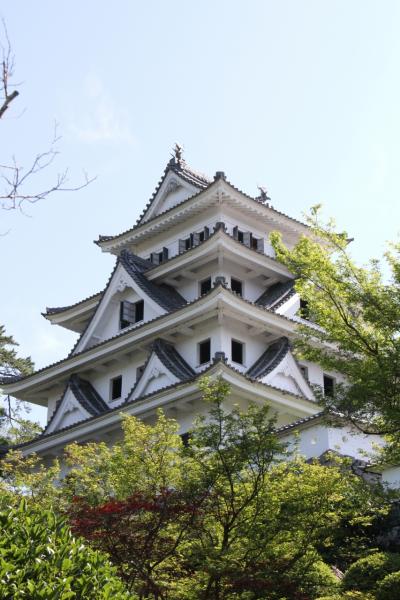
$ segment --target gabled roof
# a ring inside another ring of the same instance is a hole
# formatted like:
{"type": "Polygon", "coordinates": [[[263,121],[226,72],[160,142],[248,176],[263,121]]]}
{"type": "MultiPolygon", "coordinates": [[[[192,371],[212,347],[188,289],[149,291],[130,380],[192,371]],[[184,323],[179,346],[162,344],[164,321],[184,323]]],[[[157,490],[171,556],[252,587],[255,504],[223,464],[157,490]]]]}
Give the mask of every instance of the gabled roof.
{"type": "MultiPolygon", "coordinates": [[[[70,365],[66,368],[77,368],[73,364],[76,360],[98,352],[98,350],[107,347],[114,349],[114,343],[125,340],[125,343],[131,343],[131,336],[143,336],[142,332],[157,325],[157,328],[162,320],[166,325],[172,317],[183,319],[186,311],[202,305],[216,298],[221,293],[238,304],[238,307],[245,305],[260,311],[260,316],[264,312],[272,317],[284,327],[283,333],[289,331],[292,333],[297,324],[295,320],[275,312],[265,307],[255,305],[251,302],[240,297],[232,292],[220,282],[206,294],[190,302],[185,302],[184,306],[177,309],[166,314],[161,315],[132,329],[128,328],[118,333],[114,336],[73,354],[73,350],[66,358],[57,361],[47,366],[41,368],[29,375],[15,378],[12,382],[8,381],[11,385],[17,382],[22,384],[29,381],[33,378],[48,372],[61,366],[70,365]]],[[[17,390],[15,389],[5,391],[14,395],[17,390]]]]}
{"type": "Polygon", "coordinates": [[[273,310],[277,310],[281,306],[294,295],[296,294],[295,285],[294,280],[290,280],[285,282],[279,282],[267,288],[265,292],[254,302],[258,305],[273,310]]]}
{"type": "Polygon", "coordinates": [[[271,344],[253,365],[247,370],[247,375],[253,378],[261,378],[274,370],[280,363],[286,355],[289,350],[289,342],[286,337],[282,337],[271,344]]]}
{"type": "MultiPolygon", "coordinates": [[[[220,365],[225,374],[230,374],[240,381],[250,384],[255,385],[257,389],[271,392],[272,395],[277,394],[282,398],[305,402],[299,410],[304,412],[304,408],[307,404],[307,410],[314,410],[315,402],[311,401],[305,397],[260,381],[242,372],[227,364],[226,359],[221,352],[219,357],[215,357],[211,365],[198,373],[194,373],[192,377],[180,380],[164,388],[158,389],[150,393],[128,401],[114,408],[109,408],[101,414],[94,415],[88,418],[84,421],[77,422],[66,426],[58,430],[50,432],[45,431],[33,440],[18,445],[17,448],[24,448],[42,440],[58,435],[90,422],[108,415],[115,417],[128,408],[143,405],[144,402],[170,391],[180,389],[184,391],[188,386],[196,384],[198,380],[202,377],[216,372],[216,368],[220,365]]],[[[296,421],[295,425],[307,420],[307,418],[296,421]]],[[[284,427],[289,429],[290,425],[284,427]]],[[[128,398],[129,398],[132,392],[130,392],[128,398]]],[[[278,430],[280,432],[282,428],[278,430]]]]}
{"type": "Polygon", "coordinates": [[[152,349],[164,365],[181,381],[194,377],[196,373],[177,351],[174,346],[161,339],[156,339],[152,346],[152,349]]]}
{"type": "MultiPolygon", "coordinates": [[[[136,226],[142,223],[154,202],[161,187],[169,173],[173,171],[177,176],[200,190],[205,189],[212,181],[205,175],[198,172],[191,168],[181,156],[175,151],[175,153],[168,163],[158,184],[150,199],[136,222],[136,226]]],[[[99,242],[103,239],[110,239],[114,236],[99,236],[99,242]]]]}
{"type": "Polygon", "coordinates": [[[80,403],[92,416],[108,410],[108,407],[101,397],[89,381],[83,379],[77,375],[71,375],[69,382],[69,386],[75,397],[80,403]]]}
{"type": "Polygon", "coordinates": [[[70,391],[81,406],[91,417],[99,415],[110,409],[107,404],[106,404],[90,382],[73,373],[69,379],[64,391],[57,403],[54,411],[44,431],[44,435],[49,430],[62,407],[63,401],[69,391],[70,391]]]}
{"type": "Polygon", "coordinates": [[[185,305],[186,301],[173,287],[166,284],[158,285],[148,280],[143,273],[152,266],[152,263],[139,257],[124,249],[121,253],[118,260],[124,267],[135,282],[139,285],[142,290],[163,308],[168,311],[174,310],[185,305]]]}
{"type": "Polygon", "coordinates": [[[176,379],[175,383],[187,381],[191,380],[196,377],[196,373],[178,352],[173,345],[160,338],[158,338],[152,343],[148,357],[142,369],[142,373],[133,386],[126,397],[125,403],[130,401],[134,398],[138,399],[138,392],[142,397],[150,372],[150,368],[156,366],[157,371],[157,375],[160,375],[157,365],[157,361],[162,364],[173,377],[172,382],[176,379]]]}
{"type": "Polygon", "coordinates": [[[234,193],[238,193],[241,197],[251,201],[254,207],[256,204],[260,210],[271,220],[275,222],[278,220],[283,224],[287,224],[291,228],[304,233],[310,230],[308,225],[276,209],[260,197],[253,197],[236,187],[226,178],[225,173],[221,171],[217,171],[212,181],[205,176],[198,174],[186,165],[185,161],[181,160],[180,165],[176,164],[176,159],[172,159],[168,164],[160,181],[152,197],[134,226],[118,234],[112,236],[108,235],[101,235],[94,242],[104,249],[111,246],[108,242],[122,243],[123,239],[132,234],[138,234],[144,227],[147,232],[147,226],[151,225],[153,231],[157,220],[172,216],[177,211],[179,212],[184,205],[190,205],[204,197],[204,192],[215,185],[219,182],[223,182],[227,189],[234,193]],[[159,191],[167,176],[170,172],[174,172],[189,183],[196,186],[198,190],[195,194],[188,197],[159,213],[146,217],[159,191]]]}

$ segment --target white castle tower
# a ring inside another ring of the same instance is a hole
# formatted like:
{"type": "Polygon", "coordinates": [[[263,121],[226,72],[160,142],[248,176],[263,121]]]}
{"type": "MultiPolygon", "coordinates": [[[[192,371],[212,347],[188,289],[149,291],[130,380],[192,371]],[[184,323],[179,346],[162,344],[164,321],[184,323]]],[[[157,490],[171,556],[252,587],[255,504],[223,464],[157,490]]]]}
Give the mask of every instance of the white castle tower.
{"type": "Polygon", "coordinates": [[[308,457],[321,455],[325,450],[341,448],[342,453],[360,458],[359,448],[370,449],[370,440],[346,428],[329,428],[322,423],[312,386],[317,385],[329,394],[339,374],[325,372],[316,364],[296,360],[291,347],[301,315],[301,302],[295,291],[292,274],[275,259],[269,240],[270,231],[279,230],[287,246],[292,247],[301,236],[310,233],[307,226],[272,207],[264,188],[256,199],[238,190],[220,170],[210,179],[192,170],[182,158],[182,148],[177,145],[157,187],[136,224],[128,230],[113,236],[100,236],[96,242],[102,251],[114,254],[117,261],[104,290],[71,306],[47,309],[43,316],[50,322],[79,333],[77,344],[66,358],[22,378],[8,378],[2,387],[5,392],[17,398],[48,407],[48,420],[44,433],[22,447],[25,453],[36,452],[47,459],[60,454],[64,446],[73,441],[103,440],[111,443],[120,436],[121,413],[133,414],[149,422],[154,421],[156,410],[161,407],[168,416],[178,420],[183,436],[192,425],[195,416],[206,411],[198,386],[198,380],[205,374],[211,377],[221,376],[232,388],[226,405],[239,404],[243,409],[251,402],[270,405],[281,435],[289,438],[297,428],[301,433],[300,450],[308,457]]]}

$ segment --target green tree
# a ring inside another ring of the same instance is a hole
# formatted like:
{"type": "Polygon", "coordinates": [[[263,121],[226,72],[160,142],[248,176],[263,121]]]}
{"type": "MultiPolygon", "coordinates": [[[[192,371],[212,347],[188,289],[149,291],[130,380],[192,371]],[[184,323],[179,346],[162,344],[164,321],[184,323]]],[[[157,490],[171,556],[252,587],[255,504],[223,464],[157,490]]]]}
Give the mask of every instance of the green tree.
{"type": "MultiPolygon", "coordinates": [[[[0,444],[9,444],[22,442],[32,438],[42,430],[39,425],[26,419],[23,414],[26,410],[25,404],[17,401],[13,401],[7,396],[3,397],[3,406],[0,406],[0,444]]],[[[33,364],[30,358],[22,358],[18,356],[16,349],[18,345],[12,337],[6,334],[4,326],[0,326],[0,384],[15,376],[23,375],[27,375],[32,372],[33,364]]]]}
{"type": "Polygon", "coordinates": [[[0,511],[0,525],[2,533],[0,541],[0,595],[3,600],[20,600],[28,598],[32,600],[134,600],[134,597],[126,592],[122,583],[116,576],[115,571],[105,555],[83,544],[81,540],[74,538],[62,519],[52,511],[22,500],[18,507],[0,511]]]}
{"type": "Polygon", "coordinates": [[[140,598],[196,600],[260,599],[269,600],[304,600],[332,592],[337,586],[337,581],[322,563],[319,548],[329,546],[335,538],[337,528],[344,523],[362,523],[367,528],[375,513],[384,507],[384,500],[340,463],[329,467],[297,459],[288,461],[285,449],[274,434],[275,422],[266,408],[251,406],[247,412],[224,409],[224,402],[229,390],[224,381],[202,382],[203,396],[210,408],[207,419],[200,418],[191,433],[189,447],[184,447],[178,433],[177,423],[160,413],[156,425],[149,426],[132,417],[123,417],[124,438],[110,449],[104,444],[73,445],[66,450],[72,470],[61,485],[61,496],[71,502],[67,509],[75,532],[85,537],[95,547],[107,551],[125,582],[140,598]]]}
{"type": "Polygon", "coordinates": [[[321,403],[327,408],[331,415],[341,415],[367,433],[379,433],[389,435],[393,450],[399,447],[400,411],[400,245],[393,245],[384,257],[385,265],[373,259],[367,267],[360,267],[350,258],[348,234],[337,232],[333,222],[326,224],[320,222],[319,207],[314,207],[309,219],[310,235],[301,237],[291,250],[283,244],[280,234],[276,232],[271,234],[271,241],[278,259],[288,267],[296,279],[296,288],[302,299],[308,303],[311,319],[321,327],[317,328],[304,324],[299,327],[298,353],[304,358],[319,363],[326,369],[342,373],[346,378],[347,384],[336,385],[333,395],[320,396],[321,403]]]}

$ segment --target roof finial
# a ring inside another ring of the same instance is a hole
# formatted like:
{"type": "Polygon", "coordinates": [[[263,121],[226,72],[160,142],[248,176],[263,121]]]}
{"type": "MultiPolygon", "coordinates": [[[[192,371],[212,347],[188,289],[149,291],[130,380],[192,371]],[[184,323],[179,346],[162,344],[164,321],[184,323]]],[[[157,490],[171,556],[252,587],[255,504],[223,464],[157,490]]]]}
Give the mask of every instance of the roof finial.
{"type": "Polygon", "coordinates": [[[268,205],[270,198],[268,195],[267,189],[265,187],[261,186],[257,186],[260,193],[259,197],[257,198],[260,202],[265,203],[268,205]]]}
{"type": "Polygon", "coordinates": [[[173,153],[172,155],[174,160],[176,164],[180,166],[183,161],[183,145],[182,145],[177,142],[176,142],[173,149],[173,153]]]}

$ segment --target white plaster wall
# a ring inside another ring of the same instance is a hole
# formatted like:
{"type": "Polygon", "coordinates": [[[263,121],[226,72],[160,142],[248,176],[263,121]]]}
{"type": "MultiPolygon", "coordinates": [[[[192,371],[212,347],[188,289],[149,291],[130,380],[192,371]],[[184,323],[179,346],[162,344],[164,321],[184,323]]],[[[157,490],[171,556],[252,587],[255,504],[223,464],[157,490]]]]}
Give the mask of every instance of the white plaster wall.
{"type": "Polygon", "coordinates": [[[382,482],[387,485],[391,489],[400,489],[400,466],[394,466],[392,467],[387,467],[382,473],[382,482]]]}
{"type": "Polygon", "coordinates": [[[224,265],[221,269],[215,266],[211,268],[207,267],[199,270],[197,280],[183,281],[181,285],[176,285],[176,289],[189,303],[199,297],[200,293],[200,282],[210,276],[213,284],[217,276],[225,277],[229,289],[232,277],[243,282],[243,298],[253,302],[265,291],[266,287],[259,280],[253,279],[246,279],[245,274],[243,269],[233,263],[224,261],[224,265]]]}
{"type": "MultiPolygon", "coordinates": [[[[119,327],[120,311],[120,302],[124,300],[134,303],[142,299],[134,290],[127,288],[124,292],[115,294],[105,310],[101,319],[95,328],[91,337],[96,337],[103,341],[116,335],[121,331],[119,327]]],[[[144,320],[135,325],[129,326],[132,328],[157,317],[165,311],[161,307],[158,313],[144,297],[144,320]]]]}
{"type": "Polygon", "coordinates": [[[211,360],[214,356],[215,352],[220,351],[224,351],[229,364],[238,370],[242,372],[246,371],[266,349],[266,343],[259,339],[250,336],[245,328],[239,325],[234,324],[218,326],[214,323],[200,328],[196,327],[194,335],[181,340],[176,345],[176,349],[195,370],[202,370],[204,365],[200,366],[198,360],[198,343],[204,340],[210,338],[211,342],[211,360]],[[245,364],[243,365],[231,362],[231,340],[232,338],[245,344],[245,350],[244,354],[245,364]]]}
{"type": "Polygon", "coordinates": [[[329,444],[329,439],[328,430],[325,426],[317,425],[316,426],[302,429],[297,437],[293,432],[281,437],[281,441],[289,443],[289,450],[294,451],[307,458],[314,458],[318,457],[326,451],[330,449],[329,444]]]}
{"type": "Polygon", "coordinates": [[[307,458],[311,458],[318,457],[325,452],[330,450],[362,460],[369,461],[374,453],[374,444],[383,445],[383,440],[378,436],[369,436],[361,434],[349,426],[339,427],[328,427],[322,424],[318,424],[313,426],[300,429],[297,437],[292,433],[282,436],[282,440],[290,443],[292,449],[297,448],[299,453],[307,458]]]}
{"type": "Polygon", "coordinates": [[[126,399],[127,396],[136,381],[136,374],[137,368],[143,365],[146,359],[146,355],[141,351],[128,362],[121,362],[118,364],[114,364],[102,372],[90,377],[85,377],[91,382],[93,386],[106,403],[113,407],[116,406],[126,399]],[[110,396],[110,380],[120,375],[122,376],[122,391],[121,400],[117,400],[111,403],[110,396]]]}
{"type": "Polygon", "coordinates": [[[213,231],[215,224],[219,220],[219,210],[215,207],[211,207],[205,210],[202,214],[193,216],[184,222],[171,227],[168,231],[155,234],[150,238],[134,246],[133,252],[143,258],[148,258],[151,252],[161,251],[164,246],[169,249],[169,257],[175,256],[178,252],[178,240],[187,238],[192,233],[197,232],[201,232],[205,226],[209,227],[211,235],[213,231]]]}
{"type": "Polygon", "coordinates": [[[332,427],[328,428],[328,433],[330,449],[336,450],[342,454],[349,455],[361,460],[371,461],[376,454],[376,450],[375,446],[383,446],[384,442],[380,436],[376,435],[366,435],[349,426],[344,426],[346,427],[336,428],[332,427]]]}
{"type": "Polygon", "coordinates": [[[166,197],[161,203],[157,214],[164,212],[169,209],[186,199],[193,195],[197,191],[195,188],[189,189],[183,186],[181,186],[175,191],[169,193],[166,197]]]}

